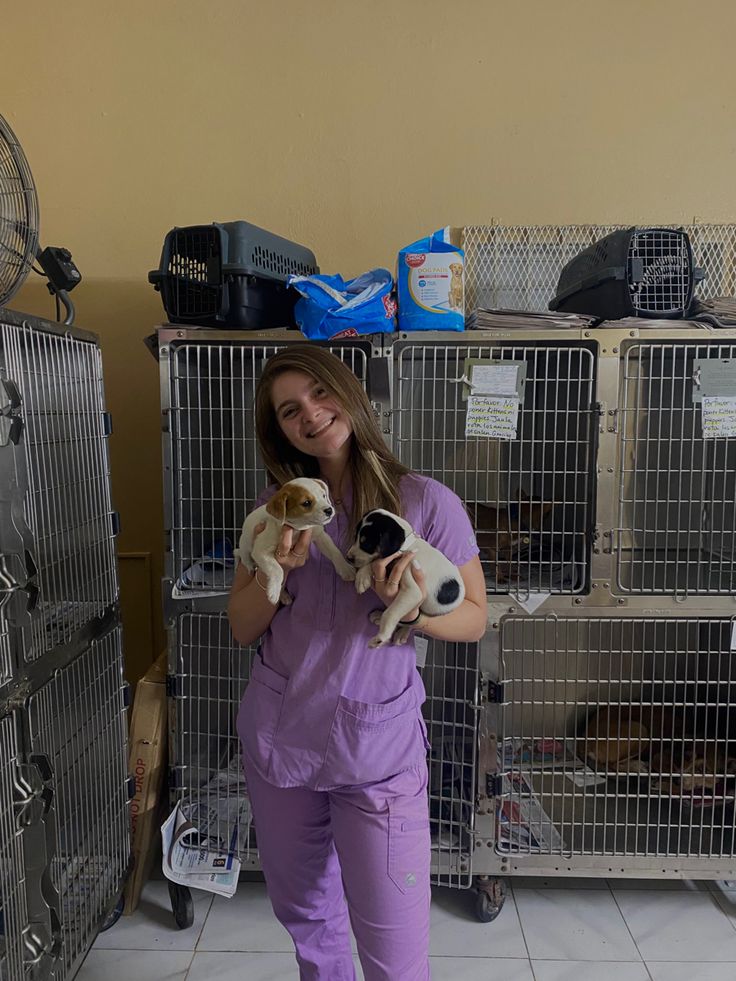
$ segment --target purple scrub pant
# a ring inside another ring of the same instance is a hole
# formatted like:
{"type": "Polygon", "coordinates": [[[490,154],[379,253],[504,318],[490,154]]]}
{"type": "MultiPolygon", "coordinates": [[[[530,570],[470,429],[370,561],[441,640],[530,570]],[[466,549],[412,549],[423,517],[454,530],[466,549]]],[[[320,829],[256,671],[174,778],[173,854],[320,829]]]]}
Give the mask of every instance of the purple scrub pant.
{"type": "Polygon", "coordinates": [[[260,857],[273,910],[294,941],[301,981],[353,981],[356,977],[351,953],[349,925],[353,928],[365,981],[427,981],[430,977],[428,956],[430,891],[429,876],[430,850],[426,765],[410,769],[379,783],[326,791],[299,788],[278,788],[265,781],[246,758],[245,768],[260,857]]]}

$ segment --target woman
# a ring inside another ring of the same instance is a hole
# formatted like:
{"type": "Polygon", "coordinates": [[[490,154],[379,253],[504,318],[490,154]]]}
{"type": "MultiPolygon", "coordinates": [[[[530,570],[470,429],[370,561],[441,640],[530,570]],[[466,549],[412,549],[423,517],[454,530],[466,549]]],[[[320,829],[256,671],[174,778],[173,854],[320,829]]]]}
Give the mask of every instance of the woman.
{"type": "MultiPolygon", "coordinates": [[[[294,940],[301,979],[332,981],[355,978],[348,925],[352,924],[366,981],[419,981],[429,977],[428,957],[430,840],[427,796],[426,729],[420,712],[425,693],[416,667],[414,642],[371,650],[366,645],[376,631],[368,614],[393,600],[407,563],[425,596],[424,577],[412,553],[372,563],[373,589],[360,596],[310,542],[311,532],[284,530],[276,552],[293,604],[281,607],[269,603],[260,577],[238,566],[227,609],[234,637],[245,646],[263,637],[237,720],[263,872],[274,911],[294,940]]],[[[256,391],[256,426],[261,453],[274,485],[301,475],[326,480],[337,515],[325,529],[345,554],[363,513],[378,506],[403,515],[418,533],[459,565],[467,592],[461,607],[441,617],[427,618],[417,608],[404,619],[422,634],[446,641],[478,641],[486,628],[485,584],[472,528],[460,500],[442,484],[410,472],[385,446],[367,396],[351,371],[325,349],[303,345],[279,352],[266,363],[256,391]]],[[[257,502],[268,500],[273,486],[257,502]]]]}

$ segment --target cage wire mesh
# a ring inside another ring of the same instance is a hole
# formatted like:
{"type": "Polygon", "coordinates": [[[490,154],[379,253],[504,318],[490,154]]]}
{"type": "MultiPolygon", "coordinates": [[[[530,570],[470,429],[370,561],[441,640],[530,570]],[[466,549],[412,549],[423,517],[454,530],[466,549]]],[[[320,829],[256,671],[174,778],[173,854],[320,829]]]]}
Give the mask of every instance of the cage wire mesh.
{"type": "Polygon", "coordinates": [[[51,867],[51,880],[60,894],[64,969],[67,973],[92,942],[101,918],[121,889],[130,856],[125,715],[120,628],[114,629],[91,646],[67,667],[57,673],[27,701],[32,752],[47,754],[54,774],[54,803],[56,823],[56,851],[51,867]]]}
{"type": "Polygon", "coordinates": [[[34,536],[40,588],[39,606],[33,618],[31,648],[24,653],[31,660],[67,641],[84,624],[103,613],[117,598],[114,532],[105,426],[101,357],[98,346],[69,336],[2,324],[2,348],[6,374],[17,383],[22,396],[23,440],[29,484],[24,516],[34,536]]]}
{"type": "MultiPolygon", "coordinates": [[[[632,225],[584,225],[512,226],[491,224],[466,226],[463,230],[463,247],[465,251],[465,282],[466,314],[480,308],[546,311],[550,300],[555,294],[561,269],[575,255],[609,233],[632,225]]],[[[702,298],[733,295],[736,290],[736,224],[690,224],[656,226],[673,229],[683,228],[690,238],[695,266],[704,269],[705,278],[696,288],[695,293],[702,298]]]]}
{"type": "Polygon", "coordinates": [[[416,341],[394,343],[394,450],[404,464],[449,486],[464,501],[476,530],[488,591],[527,595],[532,592],[579,593],[589,590],[591,525],[594,521],[594,475],[597,422],[594,389],[595,365],[593,351],[583,345],[554,345],[519,331],[517,342],[484,343],[416,341]],[[516,439],[465,438],[467,406],[462,378],[468,358],[502,364],[523,364],[527,371],[516,439]]]}
{"type": "MultiPolygon", "coordinates": [[[[243,521],[268,479],[257,447],[254,406],[256,384],[266,360],[284,345],[234,343],[230,344],[183,344],[170,347],[170,426],[169,495],[171,502],[171,545],[177,590],[220,591],[228,589],[233,576],[232,547],[238,542],[243,521]]],[[[330,347],[365,385],[369,347],[357,344],[330,347]]]]}
{"type": "MultiPolygon", "coordinates": [[[[178,616],[175,629],[174,722],[172,769],[174,776],[172,794],[198,831],[198,841],[212,850],[237,854],[244,866],[257,864],[257,830],[254,826],[242,767],[241,748],[236,728],[237,711],[249,678],[256,647],[240,647],[232,638],[226,614],[189,613],[178,616]]],[[[432,881],[459,887],[471,885],[468,858],[471,848],[476,788],[478,645],[454,644],[432,641],[422,673],[427,691],[424,713],[431,747],[429,758],[429,805],[432,842],[432,881]]]]}
{"type": "Polygon", "coordinates": [[[427,695],[423,710],[430,744],[429,759],[429,804],[432,857],[431,872],[433,884],[467,888],[473,883],[471,870],[477,777],[477,745],[479,648],[477,644],[460,644],[430,640],[425,664],[421,672],[427,695]]]}
{"type": "Polygon", "coordinates": [[[5,981],[22,981],[25,977],[23,932],[28,922],[28,914],[25,889],[25,873],[22,832],[18,826],[14,807],[16,768],[18,761],[18,751],[15,716],[11,714],[0,718],[0,980],[5,981]]]}
{"type": "Polygon", "coordinates": [[[240,647],[233,639],[226,614],[183,614],[178,617],[175,627],[175,670],[173,674],[173,695],[175,726],[172,743],[172,796],[180,801],[182,810],[198,831],[198,841],[212,851],[236,854],[243,865],[255,863],[256,847],[252,818],[244,777],[236,719],[239,705],[250,675],[250,667],[257,647],[240,647]]]}
{"type": "Polygon", "coordinates": [[[620,394],[620,482],[618,490],[617,567],[618,587],[624,592],[687,595],[736,593],[736,445],[733,440],[703,437],[702,402],[693,401],[696,366],[705,362],[732,362],[736,355],[736,345],[721,343],[639,341],[623,344],[621,359],[620,394]]]}
{"type": "Polygon", "coordinates": [[[692,859],[687,868],[707,870],[714,860],[734,857],[736,778],[736,685],[731,670],[732,619],[656,618],[516,618],[504,620],[502,632],[504,703],[498,748],[498,770],[502,790],[497,802],[496,851],[509,856],[626,856],[654,860],[666,857],[692,859]]]}

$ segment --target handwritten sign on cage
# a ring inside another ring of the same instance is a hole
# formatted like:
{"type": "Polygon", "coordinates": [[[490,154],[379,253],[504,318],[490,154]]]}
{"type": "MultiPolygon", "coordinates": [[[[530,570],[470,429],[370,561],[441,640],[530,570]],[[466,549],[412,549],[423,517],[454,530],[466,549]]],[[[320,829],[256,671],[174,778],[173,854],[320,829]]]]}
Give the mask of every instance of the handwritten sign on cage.
{"type": "Polygon", "coordinates": [[[467,401],[465,438],[485,437],[506,440],[515,440],[518,434],[519,409],[523,396],[526,377],[526,364],[522,362],[465,359],[463,379],[465,385],[463,396],[467,401]]]}
{"type": "Polygon", "coordinates": [[[736,396],[702,396],[702,422],[704,438],[736,437],[736,396]]]}

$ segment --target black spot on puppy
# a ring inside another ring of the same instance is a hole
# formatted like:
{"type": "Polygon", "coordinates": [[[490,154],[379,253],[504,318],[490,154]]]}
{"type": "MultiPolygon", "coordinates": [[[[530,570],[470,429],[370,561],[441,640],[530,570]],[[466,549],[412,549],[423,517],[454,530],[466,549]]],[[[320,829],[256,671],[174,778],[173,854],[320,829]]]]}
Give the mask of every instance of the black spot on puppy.
{"type": "Polygon", "coordinates": [[[460,587],[457,579],[452,578],[444,580],[437,591],[436,598],[439,603],[444,605],[453,603],[458,598],[460,587]]]}
{"type": "Polygon", "coordinates": [[[398,551],[405,540],[405,533],[401,526],[390,516],[373,511],[367,514],[362,520],[359,536],[360,547],[368,554],[385,557],[398,551]]]}

